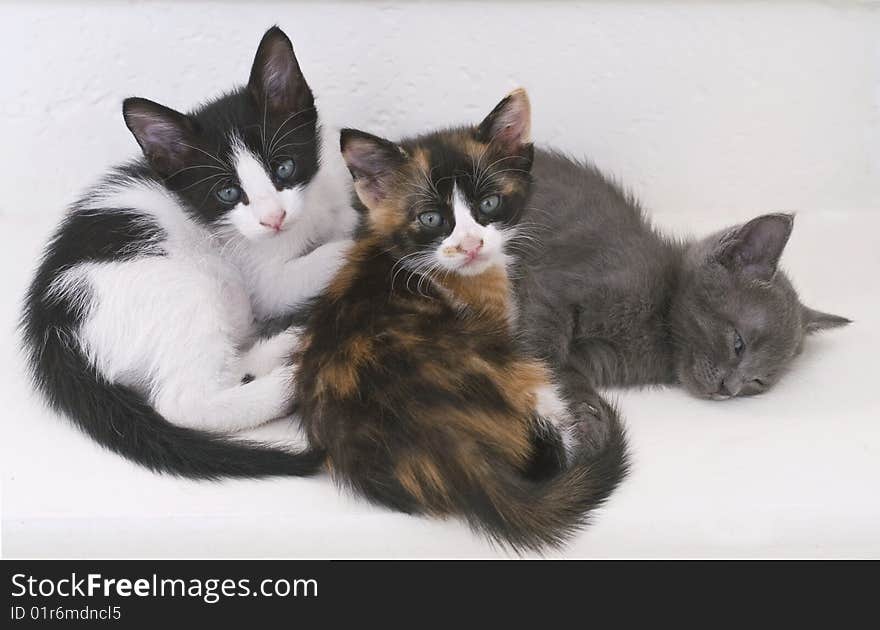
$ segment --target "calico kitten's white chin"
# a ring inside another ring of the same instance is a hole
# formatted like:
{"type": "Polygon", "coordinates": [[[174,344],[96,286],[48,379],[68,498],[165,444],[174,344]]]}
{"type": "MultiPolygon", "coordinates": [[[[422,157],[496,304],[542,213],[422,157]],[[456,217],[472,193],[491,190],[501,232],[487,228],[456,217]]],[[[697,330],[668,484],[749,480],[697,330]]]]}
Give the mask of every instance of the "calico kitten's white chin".
{"type": "Polygon", "coordinates": [[[460,275],[469,276],[473,276],[481,274],[499,263],[491,257],[480,255],[472,259],[466,259],[458,264],[453,270],[460,275]]]}
{"type": "Polygon", "coordinates": [[[443,254],[437,254],[442,268],[451,272],[464,276],[477,276],[495,267],[502,267],[506,266],[507,257],[500,252],[494,253],[485,252],[472,257],[461,254],[451,256],[443,254]]]}

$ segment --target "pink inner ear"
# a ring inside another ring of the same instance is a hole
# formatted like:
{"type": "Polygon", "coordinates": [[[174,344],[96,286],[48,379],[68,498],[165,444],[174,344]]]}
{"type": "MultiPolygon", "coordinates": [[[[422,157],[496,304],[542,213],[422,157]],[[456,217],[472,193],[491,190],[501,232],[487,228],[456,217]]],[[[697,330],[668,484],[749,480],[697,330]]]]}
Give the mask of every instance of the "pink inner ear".
{"type": "Polygon", "coordinates": [[[154,161],[154,166],[161,168],[171,168],[180,161],[182,155],[188,152],[185,146],[186,132],[177,124],[167,119],[163,114],[146,111],[131,111],[127,117],[132,130],[147,157],[154,161]]]}
{"type": "Polygon", "coordinates": [[[180,129],[176,126],[161,118],[148,115],[135,114],[131,115],[134,120],[140,119],[143,121],[140,126],[142,135],[142,142],[151,146],[157,146],[170,147],[182,141],[183,137],[180,129]]]}
{"type": "Polygon", "coordinates": [[[480,125],[480,133],[484,140],[500,146],[503,150],[511,153],[516,152],[524,145],[530,143],[530,134],[531,116],[529,100],[525,90],[518,89],[502,100],[480,125]]]}
{"type": "MultiPolygon", "coordinates": [[[[293,60],[286,49],[276,50],[272,49],[263,70],[263,83],[267,94],[270,100],[283,100],[291,88],[291,81],[296,72],[293,60]]],[[[274,48],[282,48],[282,43],[276,43],[274,48]]]]}
{"type": "Polygon", "coordinates": [[[311,93],[306,82],[301,73],[290,43],[286,36],[278,29],[270,29],[261,42],[254,60],[248,85],[255,97],[262,104],[264,100],[269,109],[278,112],[288,112],[312,106],[311,93]]]}
{"type": "Polygon", "coordinates": [[[342,150],[343,157],[348,167],[356,178],[369,178],[374,179],[387,175],[400,165],[404,158],[403,154],[399,148],[387,141],[380,145],[381,140],[376,141],[362,138],[352,138],[347,140],[342,150]]]}
{"type": "Polygon", "coordinates": [[[365,176],[374,175],[378,170],[375,163],[378,162],[377,153],[374,146],[367,142],[356,139],[349,141],[343,149],[343,157],[347,165],[356,178],[360,178],[365,176]]]}
{"type": "Polygon", "coordinates": [[[513,99],[508,107],[501,113],[497,124],[498,132],[497,137],[506,144],[527,144],[530,140],[530,113],[527,100],[519,99],[513,99]]]}
{"type": "Polygon", "coordinates": [[[354,185],[355,191],[362,202],[368,209],[372,209],[385,197],[381,184],[378,180],[371,178],[360,178],[355,181],[354,185]]]}

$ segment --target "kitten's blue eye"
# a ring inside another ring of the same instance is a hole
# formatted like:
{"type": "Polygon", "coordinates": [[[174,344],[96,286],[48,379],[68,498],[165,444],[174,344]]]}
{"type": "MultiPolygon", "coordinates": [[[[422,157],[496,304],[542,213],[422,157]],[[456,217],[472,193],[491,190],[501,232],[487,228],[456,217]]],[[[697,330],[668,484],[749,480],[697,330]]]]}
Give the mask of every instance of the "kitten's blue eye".
{"type": "Polygon", "coordinates": [[[221,201],[228,204],[238,203],[242,196],[242,189],[237,186],[227,186],[219,189],[216,193],[217,198],[221,201]]]}
{"type": "Polygon", "coordinates": [[[500,206],[501,202],[501,197],[497,194],[486,197],[480,201],[479,209],[481,213],[489,215],[494,213],[500,206]]]}
{"type": "Polygon", "coordinates": [[[287,159],[278,164],[275,168],[275,174],[278,178],[283,180],[288,179],[295,173],[296,167],[295,162],[291,159],[287,159]]]}
{"type": "Polygon", "coordinates": [[[737,356],[741,355],[745,348],[745,343],[742,338],[738,331],[734,331],[734,343],[733,345],[734,351],[737,356]]]}
{"type": "Polygon", "coordinates": [[[445,222],[445,220],[439,212],[433,211],[427,211],[429,212],[424,212],[418,215],[419,222],[423,225],[430,228],[440,228],[445,222]]]}

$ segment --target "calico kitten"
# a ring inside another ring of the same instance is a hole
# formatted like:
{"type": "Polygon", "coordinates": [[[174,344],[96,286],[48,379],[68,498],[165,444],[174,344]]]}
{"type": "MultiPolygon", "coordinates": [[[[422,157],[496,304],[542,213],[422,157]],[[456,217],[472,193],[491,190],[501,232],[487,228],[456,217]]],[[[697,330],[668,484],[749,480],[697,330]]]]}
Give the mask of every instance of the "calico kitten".
{"type": "Polygon", "coordinates": [[[793,217],[782,214],[765,215],[699,240],[670,239],[657,232],[634,201],[592,167],[553,152],[537,151],[533,171],[535,186],[522,220],[530,222],[532,239],[522,262],[522,278],[517,287],[521,313],[520,324],[529,346],[537,350],[560,372],[569,388],[602,386],[680,383],[696,396],[715,400],[759,393],[774,385],[801,349],[806,334],[850,323],[844,318],[803,307],[789,279],[777,266],[792,229],[793,217]]]}
{"type": "Polygon", "coordinates": [[[248,84],[185,114],[138,97],[125,100],[123,118],[142,149],[145,158],[117,168],[75,203],[50,241],[26,297],[21,329],[35,384],[55,409],[69,417],[100,444],[154,470],[195,477],[285,475],[311,474],[321,465],[320,453],[295,454],[228,439],[226,433],[257,425],[288,413],[289,376],[288,357],[295,335],[289,332],[253,344],[255,319],[280,315],[317,293],[335,272],[347,243],[341,240],[354,226],[357,217],[350,204],[351,182],[330,134],[321,134],[312,92],[302,75],[289,40],[279,28],[271,28],[260,42],[248,84]]]}
{"type": "Polygon", "coordinates": [[[562,543],[612,491],[627,472],[625,440],[614,410],[600,399],[589,405],[566,404],[560,396],[547,367],[520,349],[513,334],[513,312],[507,271],[518,218],[528,196],[533,147],[529,140],[529,102],[521,89],[506,97],[479,126],[446,130],[395,143],[359,131],[343,130],[341,145],[365,216],[349,259],[314,306],[296,358],[298,368],[295,399],[311,442],[327,452],[327,466],[335,478],[375,502],[409,513],[462,516],[477,530],[515,549],[537,549],[562,543]],[[584,449],[579,431],[584,415],[603,416],[608,432],[601,449],[584,449]]]}

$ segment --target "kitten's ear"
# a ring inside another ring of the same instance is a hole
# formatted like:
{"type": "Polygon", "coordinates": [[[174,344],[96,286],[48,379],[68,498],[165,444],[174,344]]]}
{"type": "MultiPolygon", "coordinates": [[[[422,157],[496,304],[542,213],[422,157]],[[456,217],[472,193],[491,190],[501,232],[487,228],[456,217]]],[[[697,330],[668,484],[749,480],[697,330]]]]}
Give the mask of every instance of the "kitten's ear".
{"type": "Polygon", "coordinates": [[[249,90],[261,110],[265,106],[272,112],[279,114],[298,112],[315,106],[313,95],[301,71],[290,40],[280,28],[273,26],[264,35],[259,45],[253,64],[248,85],[249,90]]]}
{"type": "Polygon", "coordinates": [[[512,154],[520,153],[522,149],[530,144],[531,112],[529,99],[525,89],[519,88],[504,98],[480,124],[477,128],[477,138],[482,142],[489,143],[502,149],[505,153],[512,154]]]}
{"type": "Polygon", "coordinates": [[[779,259],[792,231],[794,217],[790,214],[770,214],[755,218],[743,225],[732,229],[722,236],[716,251],[716,259],[733,272],[743,274],[761,281],[770,281],[776,272],[779,259]]]}
{"type": "Polygon", "coordinates": [[[805,332],[811,333],[832,328],[842,327],[853,322],[849,319],[844,317],[815,310],[805,306],[801,306],[803,327],[805,332]]]}
{"type": "Polygon", "coordinates": [[[195,121],[185,115],[147,99],[133,97],[123,101],[123,114],[126,125],[134,136],[152,167],[159,173],[166,176],[170,175],[182,168],[192,159],[192,146],[196,143],[197,129],[195,121]]]}
{"type": "Polygon", "coordinates": [[[360,199],[368,208],[372,208],[386,196],[395,174],[406,163],[407,155],[403,149],[391,141],[355,129],[344,129],[341,131],[340,146],[344,160],[355,182],[355,189],[360,199]]]}

